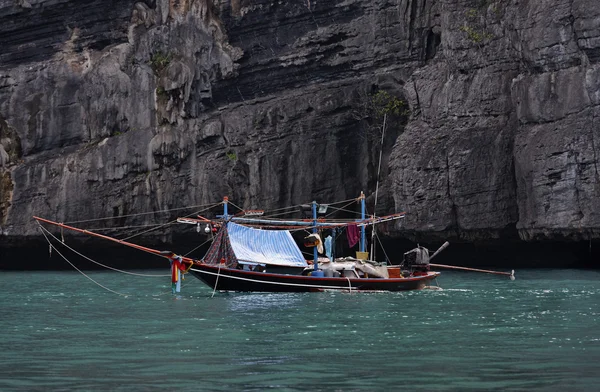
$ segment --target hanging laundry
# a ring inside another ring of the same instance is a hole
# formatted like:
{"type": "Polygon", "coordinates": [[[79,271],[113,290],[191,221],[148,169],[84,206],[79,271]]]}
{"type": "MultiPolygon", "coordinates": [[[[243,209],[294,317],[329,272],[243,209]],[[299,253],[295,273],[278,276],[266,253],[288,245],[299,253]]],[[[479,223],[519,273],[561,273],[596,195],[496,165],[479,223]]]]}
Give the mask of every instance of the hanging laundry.
{"type": "Polygon", "coordinates": [[[325,252],[327,257],[332,261],[332,237],[333,236],[329,235],[325,238],[325,252]]]}
{"type": "Polygon", "coordinates": [[[317,236],[318,240],[317,249],[318,253],[323,254],[324,250],[323,246],[323,242],[319,234],[314,234],[317,236]]]}
{"type": "Polygon", "coordinates": [[[354,247],[358,242],[359,240],[359,233],[358,226],[355,224],[350,224],[347,228],[347,232],[346,230],[348,242],[350,248],[354,247]]]}
{"type": "Polygon", "coordinates": [[[318,253],[323,253],[323,244],[319,235],[319,234],[314,233],[304,238],[304,246],[309,247],[317,247],[318,253]]]}

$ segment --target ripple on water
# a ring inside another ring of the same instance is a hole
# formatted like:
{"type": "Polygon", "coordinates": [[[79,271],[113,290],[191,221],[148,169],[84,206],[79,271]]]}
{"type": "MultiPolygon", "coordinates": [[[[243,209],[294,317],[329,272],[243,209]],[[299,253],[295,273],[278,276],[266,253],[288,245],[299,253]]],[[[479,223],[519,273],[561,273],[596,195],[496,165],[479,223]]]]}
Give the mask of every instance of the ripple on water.
{"type": "Polygon", "coordinates": [[[24,294],[13,291],[15,275],[0,275],[1,329],[9,332],[1,335],[0,373],[12,376],[0,378],[1,390],[122,390],[126,389],[241,390],[390,390],[404,384],[420,390],[594,390],[600,381],[596,367],[600,360],[600,334],[596,322],[600,307],[600,277],[573,271],[523,271],[515,281],[457,273],[444,273],[439,281],[444,289],[402,293],[215,294],[200,284],[190,283],[179,297],[163,294],[169,286],[112,273],[94,273],[94,278],[108,287],[128,291],[128,299],[111,294],[71,273],[27,274],[28,289],[24,294]]]}

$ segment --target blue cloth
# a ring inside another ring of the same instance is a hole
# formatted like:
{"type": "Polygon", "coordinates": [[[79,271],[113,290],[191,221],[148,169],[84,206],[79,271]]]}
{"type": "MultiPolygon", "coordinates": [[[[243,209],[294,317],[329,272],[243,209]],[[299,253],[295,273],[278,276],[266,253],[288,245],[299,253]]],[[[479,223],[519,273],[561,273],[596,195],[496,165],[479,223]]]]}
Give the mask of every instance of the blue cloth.
{"type": "Polygon", "coordinates": [[[236,258],[240,261],[261,264],[266,264],[282,266],[307,267],[308,265],[297,244],[288,230],[268,230],[256,229],[241,225],[231,222],[227,222],[227,229],[230,243],[236,258]]]}
{"type": "Polygon", "coordinates": [[[331,261],[332,257],[332,238],[330,235],[325,238],[325,251],[327,256],[331,261]]]}

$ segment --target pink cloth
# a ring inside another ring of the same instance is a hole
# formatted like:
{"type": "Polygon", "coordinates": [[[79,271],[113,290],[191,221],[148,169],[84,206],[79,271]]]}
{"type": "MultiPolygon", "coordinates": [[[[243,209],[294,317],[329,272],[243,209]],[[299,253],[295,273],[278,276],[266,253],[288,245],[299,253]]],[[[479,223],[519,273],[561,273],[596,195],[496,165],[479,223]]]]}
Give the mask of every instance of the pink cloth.
{"type": "Polygon", "coordinates": [[[347,235],[348,243],[350,248],[354,247],[358,242],[359,240],[359,232],[358,228],[356,224],[352,224],[347,227],[347,235]]]}

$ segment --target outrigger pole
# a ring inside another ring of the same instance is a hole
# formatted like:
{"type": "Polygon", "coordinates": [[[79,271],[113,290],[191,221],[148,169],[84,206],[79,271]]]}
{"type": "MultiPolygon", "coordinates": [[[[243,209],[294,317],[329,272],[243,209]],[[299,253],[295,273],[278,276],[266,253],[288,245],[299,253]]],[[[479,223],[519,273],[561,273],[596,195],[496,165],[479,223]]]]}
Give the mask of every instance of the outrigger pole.
{"type": "Polygon", "coordinates": [[[429,265],[432,267],[451,269],[461,270],[475,272],[479,272],[491,274],[504,275],[509,276],[510,280],[515,280],[514,271],[512,269],[510,273],[506,272],[488,270],[471,268],[454,266],[449,265],[437,264],[430,263],[429,265]]]}
{"type": "MultiPolygon", "coordinates": [[[[156,255],[162,257],[169,258],[174,252],[170,252],[160,251],[155,249],[149,248],[129,242],[121,240],[111,237],[100,234],[90,231],[70,226],[35,216],[32,217],[38,221],[54,225],[63,228],[74,231],[108,240],[114,242],[156,255]]],[[[194,263],[193,259],[187,257],[181,256],[183,261],[189,263],[194,263]]]]}
{"type": "MultiPolygon", "coordinates": [[[[455,266],[439,264],[430,263],[429,265],[432,267],[451,269],[468,271],[475,272],[479,272],[493,274],[509,276],[510,280],[515,280],[514,271],[512,269],[510,273],[506,272],[488,270],[472,268],[455,266]]],[[[440,252],[447,248],[451,244],[446,240],[440,247],[430,258],[430,260],[437,256],[440,252]]]]}

